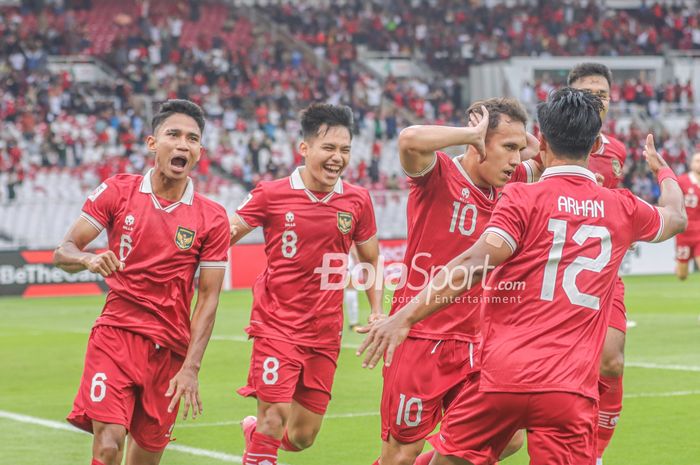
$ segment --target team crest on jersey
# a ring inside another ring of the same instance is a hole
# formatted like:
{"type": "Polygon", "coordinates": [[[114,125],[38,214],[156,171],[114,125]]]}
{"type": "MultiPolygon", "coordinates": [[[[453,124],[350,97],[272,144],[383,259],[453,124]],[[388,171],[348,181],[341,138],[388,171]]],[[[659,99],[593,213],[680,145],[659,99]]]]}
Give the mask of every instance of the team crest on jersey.
{"type": "Polygon", "coordinates": [[[179,226],[176,232],[175,238],[175,242],[179,249],[184,250],[190,249],[194,241],[195,235],[195,231],[179,226]]]}
{"type": "Polygon", "coordinates": [[[347,234],[351,231],[352,225],[352,217],[351,213],[345,212],[337,212],[337,222],[338,228],[343,234],[347,234]]]}
{"type": "Polygon", "coordinates": [[[622,175],[622,167],[619,160],[617,159],[613,159],[612,162],[612,168],[614,176],[618,178],[622,175]]]}

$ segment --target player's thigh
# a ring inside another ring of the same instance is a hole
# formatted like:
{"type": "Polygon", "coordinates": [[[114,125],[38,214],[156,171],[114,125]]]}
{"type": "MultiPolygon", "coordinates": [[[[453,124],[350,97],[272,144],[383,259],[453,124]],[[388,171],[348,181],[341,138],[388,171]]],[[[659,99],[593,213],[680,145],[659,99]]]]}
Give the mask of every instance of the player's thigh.
{"type": "Polygon", "coordinates": [[[324,415],[312,411],[294,400],[291,405],[289,416],[287,423],[287,433],[292,443],[299,447],[304,449],[311,446],[321,428],[324,415]]]}
{"type": "Polygon", "coordinates": [[[387,440],[383,441],[380,462],[383,465],[412,465],[415,461],[416,457],[421,453],[425,443],[425,439],[420,439],[416,441],[408,443],[404,443],[399,441],[390,435],[387,440]]]}
{"type": "Polygon", "coordinates": [[[600,369],[601,375],[611,377],[622,376],[624,365],[624,349],[626,336],[624,332],[609,325],[605,338],[601,359],[601,364],[600,369]]]}
{"type": "Polygon", "coordinates": [[[294,402],[309,411],[322,417],[325,413],[331,398],[331,393],[340,349],[300,347],[301,373],[294,391],[293,398],[294,402]]]}
{"type": "Polygon", "coordinates": [[[614,328],[623,333],[625,333],[627,328],[627,319],[626,308],[624,300],[625,289],[624,284],[621,278],[617,276],[612,297],[612,306],[608,326],[614,328]]]}
{"type": "Polygon", "coordinates": [[[123,349],[124,345],[131,343],[124,338],[126,332],[108,327],[98,327],[93,329],[89,340],[80,384],[72,410],[68,417],[68,421],[80,428],[89,432],[93,432],[93,421],[109,424],[115,424],[128,428],[131,421],[135,399],[134,383],[131,372],[132,362],[123,349]]]}
{"type": "Polygon", "coordinates": [[[532,394],[527,424],[528,430],[528,451],[532,465],[584,465],[594,463],[596,454],[596,429],[598,409],[595,400],[571,393],[552,392],[532,394]]]}
{"type": "Polygon", "coordinates": [[[458,457],[441,455],[439,452],[435,452],[435,453],[429,465],[472,465],[472,463],[464,459],[458,457]]]}
{"type": "Polygon", "coordinates": [[[517,431],[522,428],[528,406],[528,394],[520,394],[479,392],[479,373],[470,375],[461,392],[451,404],[441,422],[439,434],[429,437],[429,442],[442,456],[453,456],[474,463],[491,463],[497,461],[517,431]]]}
{"type": "Polygon", "coordinates": [[[163,450],[153,452],[142,448],[131,436],[127,442],[126,465],[159,465],[163,452],[163,450]]]}
{"type": "Polygon", "coordinates": [[[261,401],[272,404],[280,403],[291,404],[298,381],[301,374],[303,359],[303,349],[288,342],[256,337],[254,340],[247,385],[238,391],[241,395],[256,397],[261,401]]]}
{"type": "Polygon", "coordinates": [[[144,376],[140,381],[140,395],[136,401],[130,431],[132,442],[136,442],[139,446],[135,453],[143,450],[152,454],[159,454],[170,441],[180,405],[179,401],[171,413],[167,411],[172,398],[164,396],[167,391],[171,380],[181,368],[184,361],[183,357],[167,349],[148,341],[143,350],[149,355],[142,369],[144,376]]]}

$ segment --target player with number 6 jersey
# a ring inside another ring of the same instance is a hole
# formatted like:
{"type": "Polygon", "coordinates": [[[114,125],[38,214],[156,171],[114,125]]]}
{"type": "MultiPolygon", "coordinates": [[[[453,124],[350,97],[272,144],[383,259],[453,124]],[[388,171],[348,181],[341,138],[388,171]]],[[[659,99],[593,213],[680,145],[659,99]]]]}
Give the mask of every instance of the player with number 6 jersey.
{"type": "Polygon", "coordinates": [[[543,164],[547,167],[539,183],[507,185],[484,233],[473,246],[452,260],[412,302],[386,320],[375,323],[358,352],[368,351],[364,364],[372,368],[385,353],[385,364],[391,365],[398,346],[409,333],[411,326],[445,306],[445,302],[460,294],[476,280],[488,275],[484,294],[481,372],[470,375],[464,388],[448,408],[438,434],[428,439],[437,451],[431,465],[463,464],[488,465],[496,461],[516,431],[526,428],[531,465],[595,464],[599,360],[607,328],[617,271],[630,244],[636,241],[661,241],[683,231],[687,222],[676,177],[656,152],[651,135],[647,138],[645,155],[650,168],[657,176],[663,192],[657,209],[625,190],[612,190],[599,186],[593,173],[586,168],[587,158],[600,129],[600,100],[589,92],[565,87],[553,93],[549,101],[538,106],[543,164]]]}
{"type": "Polygon", "coordinates": [[[230,231],[225,208],[196,193],[189,173],[199,159],[201,152],[201,135],[204,125],[203,111],[196,104],[183,100],[170,100],[163,104],[152,122],[153,134],[147,138],[148,149],[155,154],[155,166],[144,175],[119,174],[106,180],[88,198],[79,217],[55,252],[55,264],[68,272],[86,270],[103,275],[110,289],[102,313],[96,321],[89,339],[81,384],[68,420],[77,427],[94,433],[92,465],[121,465],[127,431],[130,437],[126,451],[126,463],[158,463],[174,427],[180,398],[184,396],[184,417],[191,406],[193,418],[202,411],[197,379],[203,355],[211,334],[226,266],[230,231]],[[108,251],[96,254],[84,250],[103,230],[107,231],[108,251]],[[200,268],[198,298],[191,318],[191,302],[195,292],[195,272],[200,268]]]}
{"type": "MultiPolygon", "coordinates": [[[[247,386],[237,391],[244,396],[255,396],[258,401],[257,417],[248,417],[242,424],[246,441],[245,464],[276,463],[278,449],[297,451],[307,448],[313,443],[328,405],[341,341],[343,317],[342,307],[349,251],[354,242],[361,265],[377,270],[379,252],[374,211],[368,191],[343,181],[340,176],[349,163],[353,120],[349,107],[315,103],[302,112],[301,120],[303,139],[299,147],[306,165],[296,169],[291,176],[270,182],[262,182],[253,190],[231,218],[231,242],[235,243],[256,227],[263,227],[267,266],[254,285],[250,324],[245,330],[254,340],[247,386]]],[[[373,318],[381,316],[382,277],[373,271],[366,288],[373,318]]]]}
{"type": "Polygon", "coordinates": [[[676,236],[676,257],[677,263],[676,272],[679,279],[684,280],[688,277],[688,263],[694,259],[696,268],[700,267],[700,201],[700,152],[696,152],[692,157],[689,171],[679,177],[679,183],[683,192],[685,201],[685,205],[688,216],[688,227],[685,232],[676,236]]]}
{"type": "MultiPolygon", "coordinates": [[[[536,155],[537,147],[528,147],[528,142],[538,146],[535,138],[526,133],[527,113],[516,100],[502,98],[494,98],[473,103],[467,111],[469,127],[427,126],[412,126],[403,130],[399,137],[399,157],[409,180],[407,251],[403,260],[407,274],[393,295],[391,315],[399,310],[422,290],[432,276],[452,258],[473,243],[483,231],[497,202],[499,189],[508,182],[533,181],[533,166],[521,162],[521,152],[527,152],[527,158],[536,155]],[[467,145],[465,153],[453,159],[439,150],[449,146],[467,145]]],[[[412,327],[408,340],[398,349],[395,363],[383,370],[384,380],[381,407],[382,429],[382,454],[377,463],[384,465],[412,465],[422,449],[426,438],[439,422],[444,411],[460,390],[469,373],[478,370],[481,321],[480,304],[481,286],[475,286],[441,312],[412,327]]],[[[508,455],[518,449],[521,442],[516,438],[508,455]]],[[[419,459],[427,462],[429,456],[425,455],[419,459]]]]}

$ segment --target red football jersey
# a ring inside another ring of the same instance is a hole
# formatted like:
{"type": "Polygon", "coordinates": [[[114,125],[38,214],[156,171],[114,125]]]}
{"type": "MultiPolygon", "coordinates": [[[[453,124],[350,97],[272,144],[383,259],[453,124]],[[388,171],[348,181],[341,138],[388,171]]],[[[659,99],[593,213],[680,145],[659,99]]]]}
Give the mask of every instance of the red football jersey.
{"type": "Polygon", "coordinates": [[[625,146],[621,141],[611,136],[607,136],[601,133],[602,145],[598,151],[590,154],[588,161],[588,169],[594,173],[600,174],[604,177],[603,186],[607,188],[618,188],[623,179],[623,169],[626,158],[627,150],[625,146]]]}
{"type": "MultiPolygon", "coordinates": [[[[316,194],[305,188],[299,167],[291,176],[273,181],[260,183],[237,210],[238,217],[251,228],[263,226],[267,264],[266,269],[257,279],[253,289],[254,299],[250,323],[246,330],[249,335],[277,339],[308,346],[334,348],[339,346],[342,331],[343,313],[343,289],[323,289],[320,269],[330,254],[343,254],[346,260],[352,243],[363,244],[376,234],[375,216],[368,190],[339,180],[332,192],[325,194],[316,194]]],[[[329,283],[340,283],[341,275],[335,274],[328,278],[329,283]]],[[[327,262],[332,267],[339,267],[341,263],[338,258],[327,262]]]]}
{"type": "Polygon", "coordinates": [[[679,184],[683,192],[685,201],[685,205],[688,218],[688,225],[686,231],[677,236],[680,241],[684,239],[693,241],[700,240],[700,207],[699,203],[700,191],[700,181],[693,173],[687,173],[679,176],[679,184]]]}
{"type": "Polygon", "coordinates": [[[481,390],[500,392],[534,392],[561,391],[577,393],[593,398],[598,398],[599,360],[612,306],[612,297],[619,267],[630,244],[636,241],[654,241],[663,230],[662,216],[656,208],[637,198],[627,190],[609,189],[597,185],[594,174],[587,169],[575,166],[547,168],[538,184],[512,184],[506,187],[486,230],[501,236],[515,253],[489,276],[483,296],[483,341],[481,390]]]}
{"type": "Polygon", "coordinates": [[[83,207],[81,216],[99,230],[107,229],[109,247],[125,265],[124,270],[113,274],[105,279],[110,288],[102,313],[94,325],[114,326],[143,335],[157,343],[182,355],[186,354],[190,338],[190,311],[194,288],[194,279],[197,268],[226,268],[230,229],[226,212],[222,206],[195,192],[191,179],[182,197],[178,202],[170,203],[157,197],[152,191],[151,178],[152,169],[145,176],[120,174],[106,180],[88,198],[83,207]]]}
{"type": "MultiPolygon", "coordinates": [[[[391,315],[410,302],[444,266],[457,255],[470,247],[479,237],[488,223],[499,193],[493,188],[486,193],[475,185],[460,163],[461,157],[451,158],[443,152],[436,152],[435,162],[421,175],[411,177],[409,183],[410,189],[407,207],[408,238],[404,263],[407,273],[405,285],[396,289],[392,301],[391,315]]],[[[453,304],[413,326],[409,336],[430,339],[453,339],[474,342],[480,339],[480,303],[481,285],[475,285],[453,304]]],[[[532,181],[532,174],[527,164],[520,164],[514,173],[511,182],[532,181]]]]}

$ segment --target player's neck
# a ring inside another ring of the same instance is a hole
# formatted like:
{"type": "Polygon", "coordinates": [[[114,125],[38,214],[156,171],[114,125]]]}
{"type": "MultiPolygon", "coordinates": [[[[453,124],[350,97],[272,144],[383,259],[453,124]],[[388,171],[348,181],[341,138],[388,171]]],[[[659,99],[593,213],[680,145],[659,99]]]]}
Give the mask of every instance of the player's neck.
{"type": "Polygon", "coordinates": [[[581,160],[561,158],[557,158],[551,157],[547,168],[550,168],[564,166],[579,166],[588,169],[588,158],[581,160]]]}
{"type": "Polygon", "coordinates": [[[182,197],[187,187],[189,177],[181,180],[175,180],[167,178],[164,174],[156,170],[151,173],[151,184],[153,193],[160,198],[168,201],[175,202],[179,201],[182,197]]]}
{"type": "Polygon", "coordinates": [[[316,192],[323,192],[325,193],[333,191],[334,186],[329,186],[322,184],[315,179],[311,174],[309,170],[305,168],[300,169],[300,175],[304,184],[305,188],[311,191],[316,192]]]}
{"type": "Polygon", "coordinates": [[[480,188],[487,190],[493,187],[490,184],[480,176],[478,168],[479,160],[477,155],[467,152],[460,158],[460,163],[464,170],[475,185],[480,188]]]}

